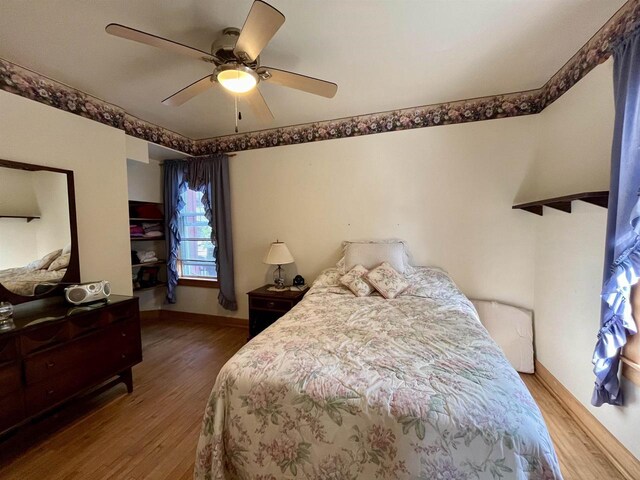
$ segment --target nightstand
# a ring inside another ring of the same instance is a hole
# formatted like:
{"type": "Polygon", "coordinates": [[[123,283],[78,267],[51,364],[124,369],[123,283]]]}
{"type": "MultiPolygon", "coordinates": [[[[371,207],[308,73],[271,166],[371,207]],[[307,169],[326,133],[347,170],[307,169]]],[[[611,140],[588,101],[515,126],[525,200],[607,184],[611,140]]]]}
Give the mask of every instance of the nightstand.
{"type": "Polygon", "coordinates": [[[273,285],[266,285],[247,293],[249,300],[249,327],[250,329],[249,338],[256,336],[262,331],[288,312],[303,298],[308,289],[301,291],[296,291],[284,290],[279,292],[267,290],[273,285]]]}

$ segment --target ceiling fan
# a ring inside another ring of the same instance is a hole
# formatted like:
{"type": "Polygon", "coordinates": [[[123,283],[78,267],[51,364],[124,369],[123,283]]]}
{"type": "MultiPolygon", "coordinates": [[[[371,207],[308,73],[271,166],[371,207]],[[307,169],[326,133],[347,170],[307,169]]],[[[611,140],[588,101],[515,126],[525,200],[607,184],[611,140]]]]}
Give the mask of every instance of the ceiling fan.
{"type": "MultiPolygon", "coordinates": [[[[274,118],[257,86],[262,81],[292,88],[328,98],[334,97],[337,91],[337,84],[311,77],[275,68],[260,65],[260,53],[283,24],[285,20],[284,15],[272,6],[260,0],[255,0],[242,28],[225,28],[220,37],[213,42],[210,53],[142,31],[114,23],[107,25],[105,29],[109,34],[192,57],[214,65],[213,72],[189,85],[163,100],[164,105],[179,106],[201,93],[218,84],[236,96],[236,111],[238,94],[245,99],[258,118],[263,121],[268,121],[274,118]]],[[[239,115],[236,113],[236,132],[239,115]]]]}

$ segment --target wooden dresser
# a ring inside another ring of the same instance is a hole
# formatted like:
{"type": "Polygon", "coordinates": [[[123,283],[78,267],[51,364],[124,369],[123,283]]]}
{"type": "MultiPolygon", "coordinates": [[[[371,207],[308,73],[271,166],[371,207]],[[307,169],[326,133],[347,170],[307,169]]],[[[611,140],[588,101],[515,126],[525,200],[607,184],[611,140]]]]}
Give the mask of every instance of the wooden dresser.
{"type": "Polygon", "coordinates": [[[142,360],[142,356],[138,299],[134,297],[111,296],[108,302],[74,308],[58,296],[17,305],[14,314],[15,329],[0,332],[0,434],[80,394],[111,381],[109,387],[123,381],[130,393],[133,388],[131,367],[142,360]]]}

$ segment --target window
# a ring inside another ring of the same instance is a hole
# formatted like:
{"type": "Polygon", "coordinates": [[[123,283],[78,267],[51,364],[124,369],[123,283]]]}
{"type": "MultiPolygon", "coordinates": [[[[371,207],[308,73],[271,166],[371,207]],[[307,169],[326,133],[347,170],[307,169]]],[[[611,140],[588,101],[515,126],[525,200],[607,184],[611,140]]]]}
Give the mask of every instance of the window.
{"type": "MultiPolygon", "coordinates": [[[[211,282],[217,280],[217,271],[214,256],[214,246],[211,240],[211,228],[208,224],[202,200],[202,193],[187,188],[181,197],[185,205],[179,215],[179,226],[181,238],[178,254],[178,273],[181,280],[202,280],[211,282]]],[[[184,281],[178,283],[189,283],[184,281]]]]}

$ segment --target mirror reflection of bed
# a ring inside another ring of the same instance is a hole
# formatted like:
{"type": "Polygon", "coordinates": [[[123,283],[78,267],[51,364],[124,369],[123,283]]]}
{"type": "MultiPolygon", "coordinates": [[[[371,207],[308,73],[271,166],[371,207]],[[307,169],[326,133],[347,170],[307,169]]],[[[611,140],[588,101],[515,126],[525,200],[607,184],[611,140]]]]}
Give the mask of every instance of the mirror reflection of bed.
{"type": "Polygon", "coordinates": [[[33,171],[0,166],[0,284],[9,291],[18,295],[31,296],[43,294],[53,289],[66,274],[71,255],[71,233],[67,184],[67,177],[64,173],[42,170],[33,171]]]}

